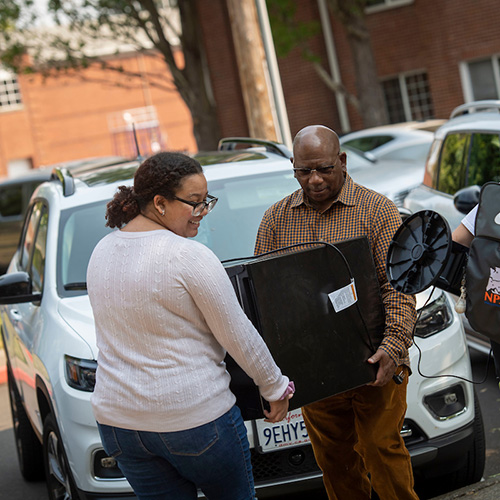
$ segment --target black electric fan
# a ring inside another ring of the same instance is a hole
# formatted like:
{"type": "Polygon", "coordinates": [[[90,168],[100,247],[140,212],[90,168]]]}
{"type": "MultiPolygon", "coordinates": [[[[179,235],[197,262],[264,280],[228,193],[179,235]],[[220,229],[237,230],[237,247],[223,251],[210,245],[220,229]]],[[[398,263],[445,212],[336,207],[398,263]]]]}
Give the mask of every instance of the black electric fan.
{"type": "Polygon", "coordinates": [[[467,262],[468,248],[453,241],[450,228],[446,220],[439,214],[430,210],[416,212],[407,218],[396,232],[389,247],[386,264],[387,277],[392,286],[398,291],[407,294],[416,294],[434,285],[438,288],[459,295],[462,280],[467,262]]]}

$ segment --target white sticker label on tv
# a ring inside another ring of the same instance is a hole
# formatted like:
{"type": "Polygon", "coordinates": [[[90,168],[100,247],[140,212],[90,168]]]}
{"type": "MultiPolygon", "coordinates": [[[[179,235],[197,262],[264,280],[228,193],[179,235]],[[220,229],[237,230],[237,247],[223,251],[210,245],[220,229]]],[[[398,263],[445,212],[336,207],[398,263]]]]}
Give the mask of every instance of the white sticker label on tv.
{"type": "Polygon", "coordinates": [[[340,289],[330,293],[328,296],[336,312],[339,312],[351,306],[357,302],[357,294],[355,286],[354,279],[352,279],[350,284],[340,289]]]}

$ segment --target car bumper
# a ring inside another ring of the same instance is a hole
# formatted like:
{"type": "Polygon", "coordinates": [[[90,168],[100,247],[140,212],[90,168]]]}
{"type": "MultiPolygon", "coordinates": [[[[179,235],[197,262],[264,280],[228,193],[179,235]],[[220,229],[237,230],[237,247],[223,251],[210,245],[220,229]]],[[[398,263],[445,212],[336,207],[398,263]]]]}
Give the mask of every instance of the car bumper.
{"type": "Polygon", "coordinates": [[[112,494],[107,495],[105,494],[99,494],[91,493],[80,490],[78,490],[79,498],[81,500],[110,500],[133,499],[137,498],[134,493],[112,494]]]}
{"type": "Polygon", "coordinates": [[[414,472],[428,478],[456,471],[467,461],[467,451],[471,448],[474,437],[474,421],[466,426],[442,436],[431,439],[424,442],[407,446],[410,453],[414,472]]]}

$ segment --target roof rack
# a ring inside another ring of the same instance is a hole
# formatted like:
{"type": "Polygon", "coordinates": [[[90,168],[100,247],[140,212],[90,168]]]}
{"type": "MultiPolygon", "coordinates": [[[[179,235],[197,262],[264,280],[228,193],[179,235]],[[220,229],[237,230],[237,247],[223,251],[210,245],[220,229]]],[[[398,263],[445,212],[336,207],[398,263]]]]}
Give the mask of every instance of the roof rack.
{"type": "Polygon", "coordinates": [[[249,146],[257,146],[264,147],[266,151],[275,153],[288,159],[291,158],[292,154],[285,145],[272,141],[261,139],[238,137],[228,137],[220,140],[218,144],[218,151],[229,150],[236,150],[238,145],[245,144],[249,146]]]}
{"type": "Polygon", "coordinates": [[[500,100],[481,100],[477,101],[474,101],[463,104],[455,108],[450,115],[450,119],[460,115],[477,112],[484,111],[495,111],[500,112],[500,100]]]}
{"type": "Polygon", "coordinates": [[[67,168],[54,168],[51,175],[51,180],[58,180],[61,182],[63,190],[63,194],[65,197],[73,195],[75,191],[75,186],[74,179],[67,168]]]}

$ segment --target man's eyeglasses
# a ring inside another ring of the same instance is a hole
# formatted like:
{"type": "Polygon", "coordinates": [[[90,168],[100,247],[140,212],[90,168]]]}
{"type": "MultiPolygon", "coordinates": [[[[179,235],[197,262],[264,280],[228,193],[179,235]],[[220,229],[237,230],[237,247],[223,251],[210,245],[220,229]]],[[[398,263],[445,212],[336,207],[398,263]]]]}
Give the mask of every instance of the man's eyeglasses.
{"type": "Polygon", "coordinates": [[[189,205],[193,207],[192,214],[194,216],[200,216],[204,212],[205,208],[208,214],[215,206],[219,198],[207,194],[208,201],[206,200],[200,202],[188,201],[175,196],[174,197],[175,200],[182,202],[189,205]]]}
{"type": "MultiPolygon", "coordinates": [[[[292,168],[298,178],[307,178],[315,171],[322,177],[331,175],[336,165],[332,165],[328,166],[318,167],[314,169],[306,168],[292,168]]],[[[340,151],[336,154],[336,159],[340,155],[340,151]]]]}
{"type": "Polygon", "coordinates": [[[336,165],[332,165],[330,166],[318,167],[314,169],[304,168],[293,168],[294,171],[297,177],[304,178],[309,177],[315,170],[321,177],[330,175],[333,171],[336,165]]]}

